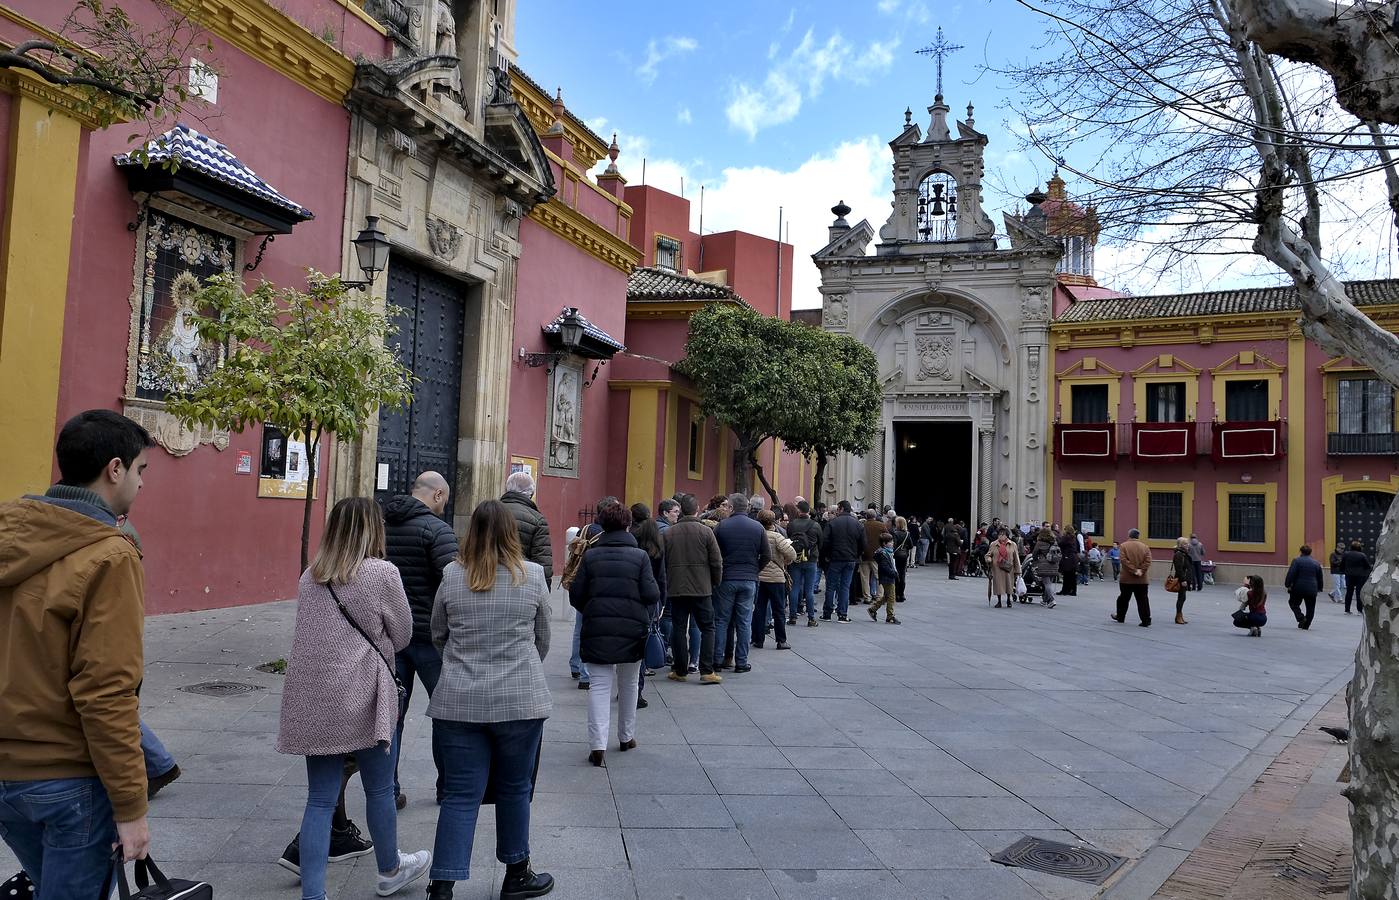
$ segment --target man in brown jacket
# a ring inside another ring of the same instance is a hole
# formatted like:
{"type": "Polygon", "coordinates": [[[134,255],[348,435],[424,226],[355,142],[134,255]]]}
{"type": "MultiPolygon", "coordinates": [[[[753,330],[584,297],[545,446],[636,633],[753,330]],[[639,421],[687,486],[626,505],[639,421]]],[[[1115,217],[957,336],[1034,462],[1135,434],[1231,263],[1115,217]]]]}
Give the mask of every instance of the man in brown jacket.
{"type": "Polygon", "coordinates": [[[119,842],[127,860],[145,857],[149,844],[146,771],[142,753],[137,693],[143,670],[143,574],[138,550],[117,527],[141,489],[150,437],[140,425],[110,410],[93,410],[76,415],[62,429],[55,449],[62,480],[42,497],[29,496],[0,505],[0,831],[42,897],[78,900],[107,896],[112,847],[119,842]]]}
{"type": "Polygon", "coordinates": [[[1152,560],[1149,548],[1140,539],[1139,529],[1131,529],[1127,541],[1120,546],[1121,570],[1119,581],[1120,589],[1116,612],[1111,618],[1119,623],[1124,623],[1130,597],[1135,599],[1141,627],[1149,627],[1151,620],[1148,592],[1148,574],[1152,560]]]}
{"type": "Polygon", "coordinates": [[[856,604],[865,599],[872,603],[879,595],[878,568],[874,557],[880,546],[882,535],[890,529],[873,509],[866,511],[866,517],[863,523],[866,533],[866,540],[855,580],[860,589],[860,599],[854,596],[855,592],[852,587],[851,603],[856,604]]]}
{"type": "Polygon", "coordinates": [[[712,666],[716,636],[712,596],[714,587],[722,581],[723,561],[714,529],[697,518],[697,500],[692,494],[684,494],[679,499],[680,518],[663,533],[671,618],[672,670],[667,677],[674,681],[687,681],[690,659],[697,658],[701,684],[719,684],[723,679],[712,666]],[[699,647],[689,647],[690,621],[692,615],[698,623],[701,635],[699,647]]]}

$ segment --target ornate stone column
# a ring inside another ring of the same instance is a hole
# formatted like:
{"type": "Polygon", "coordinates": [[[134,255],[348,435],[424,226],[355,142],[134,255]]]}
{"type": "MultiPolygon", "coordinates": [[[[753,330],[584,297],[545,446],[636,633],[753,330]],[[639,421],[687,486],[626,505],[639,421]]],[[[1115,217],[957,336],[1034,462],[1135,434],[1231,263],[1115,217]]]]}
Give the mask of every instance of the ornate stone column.
{"type": "Polygon", "coordinates": [[[989,522],[993,515],[995,486],[994,481],[994,447],[995,433],[994,428],[982,427],[979,431],[979,485],[977,519],[989,522]]]}

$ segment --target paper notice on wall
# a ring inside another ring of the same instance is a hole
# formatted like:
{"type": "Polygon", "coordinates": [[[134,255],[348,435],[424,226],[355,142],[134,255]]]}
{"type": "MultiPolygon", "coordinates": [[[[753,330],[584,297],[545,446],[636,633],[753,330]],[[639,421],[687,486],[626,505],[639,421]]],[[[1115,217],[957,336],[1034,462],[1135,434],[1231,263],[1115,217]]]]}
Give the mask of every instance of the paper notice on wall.
{"type": "Polygon", "coordinates": [[[240,450],[237,455],[236,474],[252,474],[252,452],[240,450]]]}
{"type": "Polygon", "coordinates": [[[302,441],[296,440],[289,440],[287,444],[287,470],[285,480],[290,483],[303,483],[308,480],[309,472],[306,444],[302,441]]]}
{"type": "Polygon", "coordinates": [[[389,490],[390,466],[386,463],[377,463],[376,490],[381,491],[389,490]]]}
{"type": "Polygon", "coordinates": [[[1096,522],[1084,520],[1080,524],[1080,532],[1087,534],[1092,534],[1096,533],[1096,522]]]}

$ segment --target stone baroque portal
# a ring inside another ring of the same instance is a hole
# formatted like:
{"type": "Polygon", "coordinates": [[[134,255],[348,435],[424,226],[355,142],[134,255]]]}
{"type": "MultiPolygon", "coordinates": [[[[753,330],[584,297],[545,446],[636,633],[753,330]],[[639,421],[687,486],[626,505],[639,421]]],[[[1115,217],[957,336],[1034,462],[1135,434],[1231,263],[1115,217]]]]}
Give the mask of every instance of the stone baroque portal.
{"type": "Polygon", "coordinates": [[[829,244],[812,257],[822,274],[823,328],[856,336],[877,354],[884,393],[880,436],[867,458],[841,457],[833,464],[824,499],[894,504],[902,514],[966,517],[972,524],[998,516],[1010,522],[1044,519],[1045,439],[1049,418],[1042,381],[1059,244],[1013,228],[1010,248],[999,247],[993,223],[980,204],[986,136],[975,130],[970,104],[966,120],[949,129],[949,108],[940,93],[928,109],[931,119],[926,137],[909,115],[900,134],[891,143],[894,189],[890,214],[870,255],[876,232],[867,219],[850,227],[845,204],[835,206],[829,244]]]}

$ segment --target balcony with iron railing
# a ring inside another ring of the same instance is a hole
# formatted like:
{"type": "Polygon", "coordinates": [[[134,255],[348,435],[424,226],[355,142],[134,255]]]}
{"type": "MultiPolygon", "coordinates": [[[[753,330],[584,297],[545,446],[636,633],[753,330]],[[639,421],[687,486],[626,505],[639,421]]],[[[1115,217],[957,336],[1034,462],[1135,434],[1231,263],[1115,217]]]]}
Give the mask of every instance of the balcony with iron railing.
{"type": "Polygon", "coordinates": [[[1393,432],[1361,433],[1351,433],[1329,432],[1327,436],[1327,454],[1334,456],[1399,456],[1399,433],[1393,432]]]}

